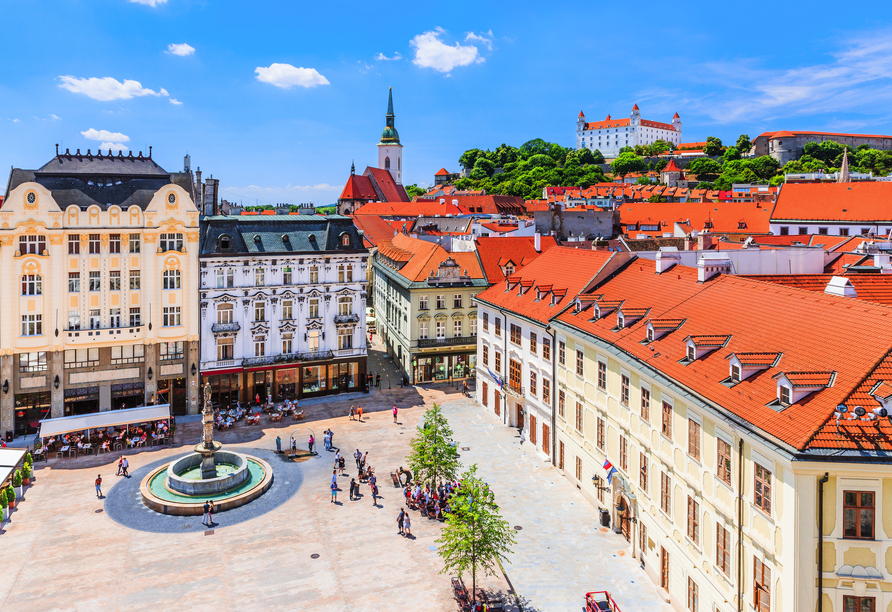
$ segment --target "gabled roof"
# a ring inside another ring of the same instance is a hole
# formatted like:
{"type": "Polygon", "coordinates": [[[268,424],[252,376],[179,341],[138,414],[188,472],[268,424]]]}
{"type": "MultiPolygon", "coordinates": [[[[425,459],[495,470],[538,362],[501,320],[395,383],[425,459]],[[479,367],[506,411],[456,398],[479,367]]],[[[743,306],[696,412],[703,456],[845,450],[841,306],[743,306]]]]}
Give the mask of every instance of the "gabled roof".
{"type": "MultiPolygon", "coordinates": [[[[709,229],[713,234],[726,233],[768,233],[770,227],[769,222],[770,210],[758,203],[750,202],[704,202],[666,203],[628,202],[616,207],[620,214],[620,221],[623,226],[639,224],[653,225],[660,224],[662,232],[672,232],[674,222],[688,223],[696,230],[709,229]],[[745,229],[738,226],[741,220],[745,221],[745,229]],[[711,227],[707,227],[707,221],[711,222],[711,227]]],[[[634,234],[636,230],[629,230],[634,234]]]]}
{"type": "Polygon", "coordinates": [[[677,166],[674,159],[670,159],[668,163],[660,172],[682,172],[682,169],[677,166]]]}
{"type": "Polygon", "coordinates": [[[469,213],[463,208],[447,203],[441,205],[438,200],[419,200],[412,202],[370,202],[359,208],[354,212],[354,216],[371,215],[376,215],[384,217],[409,217],[447,215],[457,216],[469,213]]]}
{"type": "Polygon", "coordinates": [[[381,201],[390,202],[409,202],[410,199],[403,186],[396,183],[389,170],[370,167],[367,167],[363,174],[373,179],[373,185],[381,201]]]}
{"type": "Polygon", "coordinates": [[[743,367],[753,367],[764,368],[776,366],[781,356],[781,353],[773,352],[741,352],[732,354],[736,357],[743,367]]]}
{"type": "Polygon", "coordinates": [[[351,174],[339,198],[342,200],[363,200],[372,201],[378,199],[377,195],[369,177],[360,175],[351,174]]]}
{"type": "Polygon", "coordinates": [[[396,272],[412,282],[426,281],[432,271],[436,275],[440,264],[450,258],[456,262],[463,274],[467,271],[468,276],[472,279],[484,279],[483,273],[476,256],[473,252],[448,253],[441,245],[423,240],[417,239],[398,233],[392,240],[381,243],[378,248],[380,254],[390,257],[389,252],[400,257],[394,261],[406,261],[405,265],[396,272]]]}
{"type": "Polygon", "coordinates": [[[396,234],[396,229],[379,216],[373,215],[364,215],[353,218],[354,225],[363,232],[363,238],[367,247],[373,247],[384,241],[389,240],[396,234]]]}
{"type": "Polygon", "coordinates": [[[441,168],[435,175],[436,176],[449,176],[451,173],[448,172],[445,168],[441,168]]]}
{"type": "Polygon", "coordinates": [[[892,136],[888,135],[855,134],[847,133],[836,133],[805,131],[789,131],[784,130],[775,132],[765,132],[761,134],[756,138],[763,137],[770,140],[777,138],[801,136],[827,136],[840,137],[863,138],[869,138],[892,139],[892,136]]]}
{"type": "Polygon", "coordinates": [[[892,219],[892,182],[866,182],[847,183],[792,183],[784,185],[779,195],[771,217],[772,222],[776,223],[804,221],[832,221],[852,223],[889,223],[892,219]]]}

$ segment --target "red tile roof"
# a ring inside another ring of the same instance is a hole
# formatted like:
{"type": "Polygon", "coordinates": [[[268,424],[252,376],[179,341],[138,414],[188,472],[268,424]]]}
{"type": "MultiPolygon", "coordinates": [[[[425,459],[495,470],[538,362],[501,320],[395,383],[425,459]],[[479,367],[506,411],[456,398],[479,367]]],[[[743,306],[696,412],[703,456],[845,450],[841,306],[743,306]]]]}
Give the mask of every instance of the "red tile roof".
{"type": "Polygon", "coordinates": [[[670,159],[667,165],[663,168],[661,172],[682,172],[682,169],[677,166],[674,159],[670,159]]]}
{"type": "Polygon", "coordinates": [[[442,247],[434,243],[412,238],[402,234],[397,234],[392,240],[383,242],[378,246],[378,252],[388,258],[407,263],[396,272],[411,281],[423,281],[429,277],[431,271],[436,275],[440,264],[450,257],[460,266],[463,275],[466,271],[472,279],[484,279],[483,273],[476,255],[472,252],[460,253],[449,253],[442,247]]]}
{"type": "Polygon", "coordinates": [[[572,301],[616,254],[604,251],[590,251],[553,246],[507,280],[499,282],[477,296],[477,299],[498,307],[513,311],[543,323],[569,305],[572,301]],[[519,295],[519,287],[515,286],[508,291],[509,282],[520,283],[532,280],[535,286],[519,295]],[[565,295],[556,305],[552,305],[551,296],[543,296],[540,300],[538,292],[554,290],[555,295],[565,295]]]}
{"type": "Polygon", "coordinates": [[[855,134],[847,133],[831,133],[823,132],[801,131],[789,131],[783,130],[775,132],[764,132],[758,137],[764,137],[768,139],[799,136],[831,136],[840,137],[863,138],[875,138],[892,139],[892,136],[888,135],[855,134]]]}
{"type": "Polygon", "coordinates": [[[744,367],[757,367],[764,368],[776,366],[781,356],[781,353],[763,352],[741,352],[733,354],[744,367]]]}
{"type": "Polygon", "coordinates": [[[392,239],[397,230],[389,223],[379,216],[373,215],[363,215],[358,217],[353,217],[354,225],[363,232],[363,238],[367,247],[375,247],[381,242],[392,239]]]}
{"type": "MultiPolygon", "coordinates": [[[[892,338],[876,330],[887,329],[892,321],[892,308],[813,292],[801,291],[733,275],[721,275],[705,283],[697,283],[697,269],[677,265],[662,275],[654,274],[652,262],[633,261],[620,271],[608,276],[589,291],[603,295],[605,300],[624,300],[627,306],[650,307],[655,318],[685,319],[684,330],[691,336],[730,335],[727,345],[689,364],[679,362],[685,353],[683,340],[673,333],[645,345],[641,343],[645,336],[643,321],[617,331],[612,317],[593,321],[589,309],[577,315],[570,309],[554,318],[552,325],[569,325],[612,346],[655,369],[706,400],[797,449],[856,447],[847,437],[851,434],[836,434],[832,421],[836,405],[856,401],[871,408],[878,405],[866,392],[879,381],[892,382],[892,338]],[[729,378],[729,354],[782,353],[780,361],[765,372],[730,386],[720,382],[729,378]],[[831,386],[809,394],[786,409],[776,407],[777,381],[771,378],[784,371],[798,382],[830,383],[830,373],[835,371],[831,386]],[[822,374],[798,375],[802,372],[822,374]]],[[[882,441],[873,441],[892,451],[892,426],[883,420],[882,441]]],[[[569,264],[549,262],[553,269],[567,268],[569,264]]]]}
{"type": "Polygon", "coordinates": [[[852,183],[791,183],[783,186],[771,217],[773,222],[808,221],[834,221],[854,223],[889,223],[892,219],[892,182],[856,182],[852,183]]]}
{"type": "MultiPolygon", "coordinates": [[[[713,234],[726,233],[766,233],[770,230],[769,221],[770,210],[758,203],[702,202],[668,203],[631,202],[622,204],[616,209],[620,211],[621,224],[625,227],[638,224],[655,225],[659,222],[661,228],[660,232],[671,232],[676,221],[690,224],[696,230],[709,229],[713,234]],[[712,227],[708,229],[706,221],[711,221],[712,227]],[[744,228],[739,227],[741,220],[745,224],[744,228]]],[[[627,230],[634,234],[638,230],[627,230]]]]}
{"type": "Polygon", "coordinates": [[[353,215],[377,215],[385,217],[396,217],[441,216],[451,215],[458,216],[468,214],[467,210],[461,207],[450,204],[440,204],[438,200],[419,200],[412,202],[371,202],[364,205],[355,211],[353,215]]]}
{"type": "Polygon", "coordinates": [[[608,115],[605,121],[585,123],[583,130],[593,130],[609,128],[621,127],[630,125],[630,120],[629,118],[614,120],[608,115]]]}
{"type": "MultiPolygon", "coordinates": [[[[503,280],[502,266],[509,261],[513,262],[516,274],[524,266],[531,262],[541,254],[535,251],[534,237],[479,237],[475,241],[477,247],[476,251],[485,275],[489,283],[495,283],[503,280]]],[[[555,238],[550,236],[541,236],[540,241],[540,248],[543,253],[558,244],[555,238]]]]}
{"type": "MultiPolygon", "coordinates": [[[[892,275],[886,274],[849,274],[844,276],[853,285],[858,299],[892,306],[892,275]]],[[[823,293],[834,274],[794,274],[792,275],[752,275],[746,277],[753,279],[809,291],[823,293]]]]}
{"type": "Polygon", "coordinates": [[[523,198],[514,196],[494,195],[451,195],[438,198],[430,198],[426,196],[417,198],[417,203],[436,201],[443,198],[448,205],[457,200],[457,205],[470,213],[523,215],[525,211],[523,198]]]}
{"type": "Polygon", "coordinates": [[[449,176],[451,173],[448,172],[445,168],[441,168],[435,175],[436,176],[449,176]]]}
{"type": "Polygon", "coordinates": [[[379,199],[368,176],[359,176],[351,174],[339,198],[343,200],[353,200],[358,199],[371,201],[379,199]]]}

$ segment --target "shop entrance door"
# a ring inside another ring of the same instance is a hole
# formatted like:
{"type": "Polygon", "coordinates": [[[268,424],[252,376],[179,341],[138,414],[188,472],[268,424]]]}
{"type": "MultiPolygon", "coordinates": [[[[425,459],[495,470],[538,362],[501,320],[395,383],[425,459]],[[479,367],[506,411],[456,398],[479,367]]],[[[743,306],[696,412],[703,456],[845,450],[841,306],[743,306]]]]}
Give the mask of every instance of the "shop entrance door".
{"type": "Polygon", "coordinates": [[[500,416],[501,406],[501,397],[499,392],[494,390],[494,407],[496,416],[500,416]]]}
{"type": "Polygon", "coordinates": [[[625,498],[621,497],[618,509],[618,516],[623,537],[629,542],[631,541],[631,530],[630,511],[625,498]]]}
{"type": "Polygon", "coordinates": [[[522,404],[517,403],[519,404],[515,404],[516,418],[516,426],[520,429],[524,429],[524,420],[522,404]]]}

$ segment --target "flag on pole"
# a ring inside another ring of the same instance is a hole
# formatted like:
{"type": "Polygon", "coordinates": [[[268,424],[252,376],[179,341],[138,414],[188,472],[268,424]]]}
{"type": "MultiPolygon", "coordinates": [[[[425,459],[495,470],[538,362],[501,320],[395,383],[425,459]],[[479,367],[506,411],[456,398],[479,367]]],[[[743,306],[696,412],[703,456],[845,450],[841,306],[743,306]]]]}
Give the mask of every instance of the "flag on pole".
{"type": "Polygon", "coordinates": [[[617,471],[615,467],[611,464],[609,460],[605,459],[605,461],[602,467],[607,473],[606,479],[608,483],[611,482],[613,474],[617,471]]]}
{"type": "Polygon", "coordinates": [[[500,388],[502,388],[503,384],[503,382],[501,378],[496,374],[487,368],[487,372],[488,371],[490,375],[500,388]]]}

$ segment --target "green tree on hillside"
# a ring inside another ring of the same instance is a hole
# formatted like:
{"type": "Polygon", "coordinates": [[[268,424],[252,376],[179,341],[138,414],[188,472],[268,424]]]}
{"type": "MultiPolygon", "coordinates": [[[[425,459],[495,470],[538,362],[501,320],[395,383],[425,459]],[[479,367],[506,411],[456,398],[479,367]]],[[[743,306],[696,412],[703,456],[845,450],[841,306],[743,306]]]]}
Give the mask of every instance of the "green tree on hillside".
{"type": "Polygon", "coordinates": [[[706,144],[703,149],[703,152],[708,156],[717,156],[722,154],[723,149],[722,142],[718,137],[707,137],[706,144]]]}
{"type": "Polygon", "coordinates": [[[693,160],[688,166],[687,170],[702,180],[712,181],[722,173],[722,165],[717,161],[703,158],[693,160]]]}
{"type": "Polygon", "coordinates": [[[622,152],[612,163],[611,166],[614,173],[623,177],[629,173],[638,172],[642,172],[646,170],[646,163],[638,156],[631,152],[622,152]]]}

